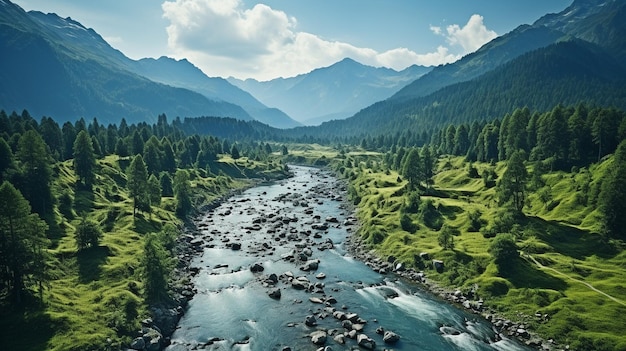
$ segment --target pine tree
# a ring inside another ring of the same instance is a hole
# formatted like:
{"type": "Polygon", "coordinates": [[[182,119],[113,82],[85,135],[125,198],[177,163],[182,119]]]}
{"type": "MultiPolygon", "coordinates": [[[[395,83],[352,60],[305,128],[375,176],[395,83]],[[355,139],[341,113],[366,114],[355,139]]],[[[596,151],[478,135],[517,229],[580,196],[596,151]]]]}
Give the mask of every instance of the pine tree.
{"type": "Polygon", "coordinates": [[[145,291],[148,299],[154,301],[159,300],[166,296],[168,287],[167,280],[172,268],[172,262],[163,246],[159,241],[155,234],[149,234],[146,238],[144,246],[144,253],[141,260],[144,279],[145,291]]]}
{"type": "Polygon", "coordinates": [[[613,163],[607,172],[602,182],[601,189],[598,199],[598,207],[602,216],[602,225],[604,233],[611,237],[622,239],[626,239],[626,145],[626,141],[621,141],[613,158],[613,163]]]}
{"type": "Polygon", "coordinates": [[[20,304],[24,291],[29,287],[27,283],[32,282],[42,287],[42,281],[46,276],[45,271],[46,249],[48,242],[46,236],[47,224],[36,214],[31,213],[31,208],[28,202],[16,188],[10,183],[5,181],[0,187],[0,281],[0,291],[5,288],[15,303],[20,304]]]}
{"type": "Polygon", "coordinates": [[[174,186],[174,194],[176,201],[176,212],[180,217],[184,217],[190,212],[192,208],[191,197],[191,184],[189,178],[189,174],[184,170],[179,170],[175,173],[173,188],[174,186]]]}
{"type": "Polygon", "coordinates": [[[83,130],[78,134],[74,143],[73,150],[74,159],[73,160],[75,171],[79,181],[89,188],[94,183],[96,162],[94,152],[92,145],[92,141],[87,132],[83,130]]]}
{"type": "Polygon", "coordinates": [[[162,195],[162,196],[167,197],[172,197],[174,194],[173,188],[172,179],[167,172],[162,172],[159,179],[162,195]]]}
{"type": "Polygon", "coordinates": [[[126,172],[127,176],[127,187],[129,191],[129,195],[133,198],[133,215],[136,216],[136,209],[140,209],[145,208],[145,202],[149,205],[148,182],[148,173],[145,164],[141,155],[136,155],[128,168],[126,172]]]}
{"type": "Polygon", "coordinates": [[[524,164],[525,156],[525,152],[521,150],[512,154],[507,164],[507,168],[498,184],[497,189],[500,204],[502,205],[511,202],[514,209],[520,215],[526,202],[526,185],[528,178],[528,174],[524,164]]]}
{"type": "Polygon", "coordinates": [[[161,203],[161,198],[162,194],[161,185],[159,181],[153,173],[149,178],[148,180],[148,184],[150,204],[153,206],[159,206],[161,203]]]}
{"type": "Polygon", "coordinates": [[[51,165],[51,159],[46,146],[40,135],[35,130],[29,130],[20,137],[16,155],[21,164],[20,171],[21,175],[20,190],[23,195],[29,202],[33,210],[44,217],[49,213],[51,213],[52,205],[51,179],[52,175],[51,165]]]}
{"type": "Polygon", "coordinates": [[[143,150],[143,158],[146,165],[147,169],[150,174],[158,174],[162,169],[162,157],[161,146],[159,140],[153,135],[145,144],[143,150]]]}
{"type": "Polygon", "coordinates": [[[98,223],[86,219],[84,216],[80,223],[76,229],[76,238],[77,246],[79,251],[84,250],[88,248],[93,248],[98,247],[101,238],[103,234],[98,223]]]}
{"type": "Polygon", "coordinates": [[[409,188],[414,190],[418,188],[420,184],[423,179],[423,165],[420,156],[418,148],[414,148],[409,151],[403,166],[402,174],[409,183],[409,188]]]}

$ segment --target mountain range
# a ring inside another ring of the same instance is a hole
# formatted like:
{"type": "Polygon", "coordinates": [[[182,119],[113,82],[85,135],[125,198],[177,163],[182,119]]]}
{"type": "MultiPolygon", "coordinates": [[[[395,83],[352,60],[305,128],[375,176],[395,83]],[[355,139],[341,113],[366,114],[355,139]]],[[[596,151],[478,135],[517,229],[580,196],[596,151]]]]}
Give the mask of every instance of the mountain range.
{"type": "Polygon", "coordinates": [[[240,80],[229,78],[231,83],[249,92],[265,104],[277,107],[284,111],[295,119],[307,125],[317,125],[323,122],[335,119],[344,119],[377,101],[387,99],[407,84],[428,72],[433,68],[413,65],[401,71],[382,67],[376,68],[359,63],[349,58],[346,58],[328,67],[316,69],[308,73],[289,78],[278,78],[268,81],[261,82],[253,79],[240,80]]]}
{"type": "Polygon", "coordinates": [[[618,0],[576,0],[562,12],[543,16],[531,25],[523,25],[489,42],[476,51],[451,64],[434,67],[412,66],[400,72],[385,68],[368,67],[350,59],[291,78],[280,78],[265,82],[208,77],[189,61],[168,58],[132,60],[113,48],[94,31],[69,18],[33,11],[27,13],[7,0],[0,0],[0,47],[3,63],[0,67],[0,108],[9,111],[27,109],[34,116],[48,115],[60,120],[97,117],[102,122],[118,122],[123,116],[130,122],[152,120],[162,113],[172,117],[232,117],[244,121],[256,121],[278,128],[293,128],[284,136],[351,137],[437,128],[448,123],[500,118],[520,106],[544,112],[559,104],[587,103],[593,105],[626,108],[626,15],[626,3],[618,0]]]}
{"type": "Polygon", "coordinates": [[[451,64],[436,67],[400,90],[390,98],[373,104],[345,120],[327,122],[316,128],[296,128],[291,136],[338,137],[371,136],[429,130],[453,123],[501,118],[517,108],[528,107],[532,110],[547,111],[559,104],[569,105],[583,102],[593,105],[626,109],[626,28],[626,2],[614,0],[576,0],[562,12],[544,16],[531,25],[523,25],[493,40],[474,52],[451,64]]]}
{"type": "Polygon", "coordinates": [[[203,72],[186,60],[177,61],[169,58],[133,60],[109,45],[99,34],[70,18],[62,18],[54,14],[46,14],[36,11],[26,12],[18,6],[4,0],[0,5],[0,48],[4,54],[4,63],[0,68],[0,105],[3,109],[20,111],[26,109],[35,116],[47,115],[62,120],[97,117],[103,122],[118,122],[123,117],[130,121],[155,120],[157,115],[163,113],[175,117],[219,116],[232,117],[242,120],[258,120],[269,125],[282,128],[301,125],[279,110],[266,107],[248,93],[232,85],[222,78],[207,77],[203,72]]]}

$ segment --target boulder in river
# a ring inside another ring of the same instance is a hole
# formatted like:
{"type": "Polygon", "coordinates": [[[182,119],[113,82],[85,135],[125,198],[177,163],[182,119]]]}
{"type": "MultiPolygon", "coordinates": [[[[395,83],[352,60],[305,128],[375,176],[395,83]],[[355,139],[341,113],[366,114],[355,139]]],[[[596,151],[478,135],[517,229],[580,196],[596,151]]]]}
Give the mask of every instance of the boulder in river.
{"type": "Polygon", "coordinates": [[[312,343],[316,345],[324,345],[326,342],[327,337],[327,333],[324,331],[319,330],[310,334],[312,343]]]}
{"type": "Polygon", "coordinates": [[[304,265],[300,267],[300,270],[305,271],[317,270],[319,265],[319,260],[308,260],[304,265]]]}
{"type": "Polygon", "coordinates": [[[359,347],[370,350],[374,350],[376,346],[376,345],[375,341],[364,334],[359,334],[357,337],[357,343],[359,347]]]}
{"type": "Polygon", "coordinates": [[[256,273],[264,271],[264,267],[259,263],[255,263],[250,267],[250,271],[253,273],[256,273]]]}
{"type": "Polygon", "coordinates": [[[297,290],[304,290],[309,288],[310,283],[306,277],[299,277],[297,278],[292,280],[291,283],[293,288],[297,290]]]}
{"type": "Polygon", "coordinates": [[[274,299],[280,299],[281,297],[281,290],[278,288],[274,289],[273,289],[268,292],[269,297],[270,297],[274,299]]]}
{"type": "Polygon", "coordinates": [[[393,332],[389,331],[386,331],[384,332],[383,341],[388,344],[393,344],[399,341],[400,337],[399,335],[393,332]]]}
{"type": "Polygon", "coordinates": [[[305,325],[309,326],[310,327],[315,326],[317,325],[317,321],[314,315],[307,315],[305,319],[305,325]]]}

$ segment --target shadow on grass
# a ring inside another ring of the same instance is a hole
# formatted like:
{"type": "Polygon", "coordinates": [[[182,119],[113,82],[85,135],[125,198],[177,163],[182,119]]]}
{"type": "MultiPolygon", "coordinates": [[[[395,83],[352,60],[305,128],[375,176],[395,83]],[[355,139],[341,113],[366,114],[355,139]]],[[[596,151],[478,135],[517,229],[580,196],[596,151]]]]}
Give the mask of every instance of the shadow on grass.
{"type": "Polygon", "coordinates": [[[100,279],[101,266],[106,260],[110,252],[108,247],[104,246],[99,246],[83,250],[77,253],[77,261],[79,269],[79,278],[81,283],[88,283],[100,279]]]}
{"type": "Polygon", "coordinates": [[[134,231],[141,234],[145,234],[155,232],[161,231],[161,224],[157,221],[152,219],[149,214],[137,213],[134,219],[134,231]],[[148,216],[148,218],[145,217],[148,216]]]}
{"type": "Polygon", "coordinates": [[[567,287],[567,283],[563,280],[546,273],[528,262],[517,257],[515,261],[505,268],[500,268],[500,274],[510,282],[517,288],[551,289],[557,291],[564,291],[567,287]]]}
{"type": "MultiPolygon", "coordinates": [[[[48,344],[50,340],[56,333],[55,329],[59,326],[43,311],[42,306],[39,302],[29,301],[25,300],[27,307],[16,308],[15,306],[4,306],[0,307],[0,344],[3,350],[22,350],[27,351],[44,350],[48,349],[48,344]]],[[[36,300],[32,296],[31,300],[36,300]]]]}
{"type": "Polygon", "coordinates": [[[43,218],[48,226],[48,229],[46,233],[47,237],[50,241],[50,248],[53,249],[58,248],[59,242],[66,234],[65,230],[61,227],[57,221],[56,216],[52,215],[48,215],[43,218]]]}
{"type": "Polygon", "coordinates": [[[75,188],[74,209],[76,213],[80,216],[85,213],[88,213],[92,211],[94,206],[94,194],[92,189],[84,187],[84,186],[77,184],[75,188]]]}
{"type": "Polygon", "coordinates": [[[604,258],[610,258],[618,253],[615,247],[606,241],[601,235],[587,232],[573,227],[550,221],[547,221],[537,217],[528,217],[527,220],[529,225],[535,232],[538,238],[553,247],[555,251],[562,254],[576,259],[583,260],[587,257],[594,255],[604,258]]]}

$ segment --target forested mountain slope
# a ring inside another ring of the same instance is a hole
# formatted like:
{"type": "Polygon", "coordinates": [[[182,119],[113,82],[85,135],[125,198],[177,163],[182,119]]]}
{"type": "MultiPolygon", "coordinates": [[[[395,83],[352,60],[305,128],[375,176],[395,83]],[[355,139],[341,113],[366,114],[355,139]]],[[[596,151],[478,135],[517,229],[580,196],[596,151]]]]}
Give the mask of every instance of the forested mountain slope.
{"type": "Polygon", "coordinates": [[[221,101],[212,101],[198,93],[157,83],[129,71],[122,63],[126,57],[112,48],[95,32],[70,19],[60,19],[57,15],[28,14],[18,6],[6,1],[0,7],[0,50],[3,54],[3,62],[0,66],[0,106],[8,111],[28,109],[35,116],[47,115],[63,120],[75,120],[81,117],[89,118],[96,117],[105,122],[118,122],[124,117],[129,121],[153,120],[162,112],[172,116],[197,116],[204,115],[229,116],[245,119],[252,119],[241,107],[221,101]],[[59,30],[50,30],[51,26],[59,30]]]}
{"type": "Polygon", "coordinates": [[[453,122],[457,123],[477,120],[497,118],[518,107],[525,107],[545,111],[559,104],[569,105],[584,102],[600,106],[613,106],[626,109],[626,68],[603,49],[593,44],[579,40],[572,40],[558,43],[526,54],[506,64],[471,81],[452,85],[427,96],[401,101],[390,99],[376,103],[346,120],[328,122],[317,128],[295,128],[292,135],[302,136],[355,137],[368,135],[373,136],[398,133],[408,129],[419,133],[453,122]]]}

